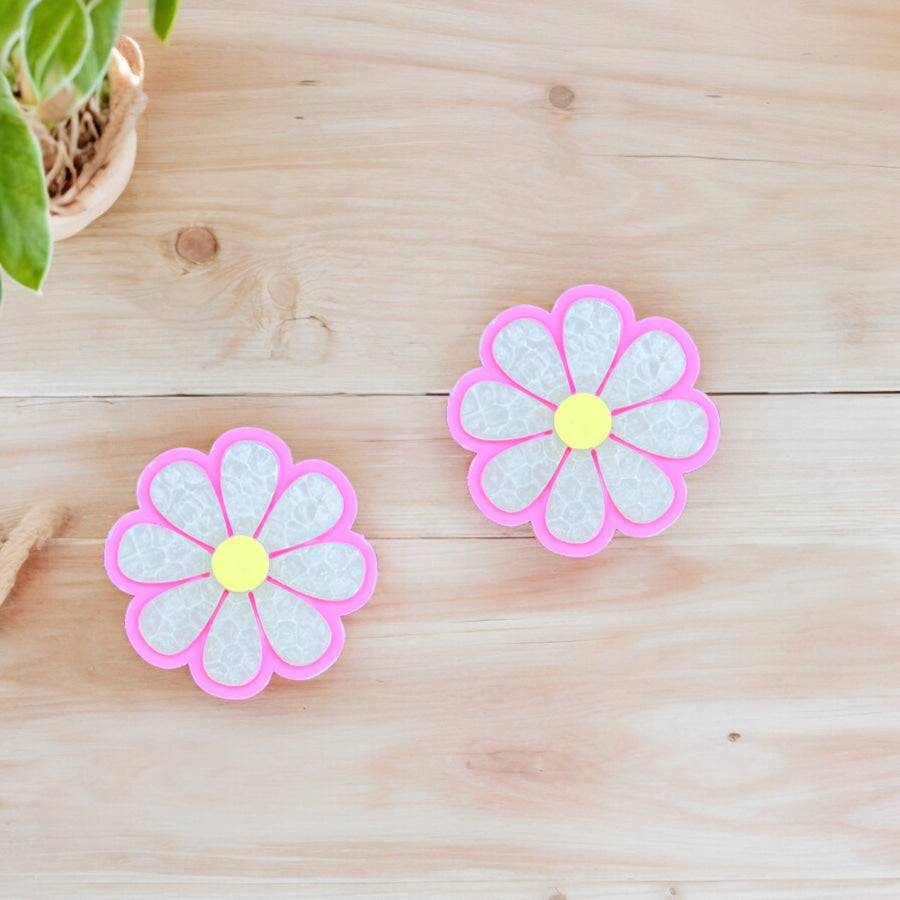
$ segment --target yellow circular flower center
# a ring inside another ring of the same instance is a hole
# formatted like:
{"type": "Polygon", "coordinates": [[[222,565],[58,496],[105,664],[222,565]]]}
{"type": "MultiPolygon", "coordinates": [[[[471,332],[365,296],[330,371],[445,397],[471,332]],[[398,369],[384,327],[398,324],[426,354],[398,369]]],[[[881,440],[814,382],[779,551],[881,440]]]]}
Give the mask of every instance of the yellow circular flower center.
{"type": "Polygon", "coordinates": [[[212,555],[212,572],[217,581],[227,590],[235,592],[245,592],[253,590],[265,580],[269,570],[269,557],[262,543],[248,536],[236,535],[227,539],[218,546],[212,555]]]}
{"type": "Polygon", "coordinates": [[[610,410],[604,401],[596,395],[587,393],[576,393],[563,401],[557,408],[554,418],[554,427],[559,438],[571,448],[581,450],[594,448],[603,442],[610,433],[612,421],[610,410]]]}

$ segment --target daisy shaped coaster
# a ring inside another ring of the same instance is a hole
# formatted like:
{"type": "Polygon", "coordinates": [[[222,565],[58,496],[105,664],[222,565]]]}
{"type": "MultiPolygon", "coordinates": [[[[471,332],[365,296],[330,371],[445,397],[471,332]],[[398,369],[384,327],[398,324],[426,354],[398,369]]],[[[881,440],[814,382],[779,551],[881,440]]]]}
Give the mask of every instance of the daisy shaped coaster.
{"type": "Polygon", "coordinates": [[[483,366],[462,376],[449,398],[448,425],[456,441],[476,454],[469,471],[469,490],[478,508],[490,519],[506,527],[531,522],[538,540],[559,555],[587,556],[604,549],[616,529],[629,536],[648,537],[671,525],[684,509],[686,494],[683,473],[699,467],[713,455],[719,436],[718,413],[710,398],[692,386],[699,371],[699,354],[686,332],[672,320],[656,317],[637,321],[626,298],[606,287],[586,284],[564,292],[550,313],[532,306],[519,306],[503,312],[486,329],[479,348],[483,366]]]}
{"type": "Polygon", "coordinates": [[[240,428],[223,434],[208,455],[184,447],[161,454],[145,469],[138,482],[138,510],[123,517],[114,526],[106,543],[105,562],[110,579],[133,598],[126,613],[126,634],[137,652],[151,664],[168,669],[187,664],[198,686],[214,696],[238,699],[253,696],[266,686],[273,672],[289,679],[308,679],[327,669],[340,655],[345,638],[340,616],[357,610],[369,600],[376,582],[376,557],[367,540],[350,530],[358,508],[353,490],[343,473],[325,461],[309,460],[294,464],[288,447],[275,435],[257,428],[240,428]]]}

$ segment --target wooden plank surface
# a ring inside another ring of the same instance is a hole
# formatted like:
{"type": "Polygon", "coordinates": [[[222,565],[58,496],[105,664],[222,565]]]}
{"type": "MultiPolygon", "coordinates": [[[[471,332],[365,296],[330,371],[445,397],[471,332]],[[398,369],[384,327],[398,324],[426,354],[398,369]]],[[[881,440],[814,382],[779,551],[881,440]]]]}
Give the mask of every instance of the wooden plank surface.
{"type": "Polygon", "coordinates": [[[184,670],[157,672],[134,655],[121,630],[125,599],[103,576],[100,541],[60,542],[33,561],[3,618],[4,694],[14,705],[2,727],[6,778],[16,784],[17,804],[6,809],[8,868],[93,871],[242,875],[249,859],[271,877],[380,879],[399,871],[420,877],[465,871],[502,883],[516,873],[559,872],[578,880],[759,877],[884,877],[894,872],[900,807],[900,676],[897,669],[896,541],[795,546],[732,545],[713,555],[701,545],[669,554],[647,544],[621,548],[603,563],[549,559],[524,540],[377,540],[381,568],[378,599],[347,621],[348,648],[329,676],[301,686],[278,680],[249,706],[202,697],[184,670]],[[32,644],[21,635],[41,636],[40,655],[32,644]]]}
{"type": "MultiPolygon", "coordinates": [[[[627,294],[641,315],[670,315],[686,327],[702,347],[705,387],[717,391],[876,390],[900,388],[893,336],[900,330],[900,273],[896,264],[896,210],[900,205],[896,117],[890,114],[900,93],[900,56],[880,4],[696,3],[688,13],[664,3],[540,3],[516,10],[506,2],[293,4],[281,3],[189,5],[170,49],[145,40],[151,104],[141,125],[139,160],[133,183],[113,212],[76,242],[63,243],[41,301],[10,288],[0,316],[0,391],[6,395],[57,394],[444,392],[474,360],[477,336],[494,315],[514,302],[550,303],[570,285],[600,280],[627,294]],[[178,231],[198,223],[213,230],[219,252],[199,265],[176,255],[178,231]],[[563,109],[550,102],[553,87],[568,88],[574,97],[563,109]],[[37,356],[29,339],[38,328],[45,352],[37,356]]],[[[135,10],[128,28],[144,38],[143,11],[135,10]]]]}
{"type": "MultiPolygon", "coordinates": [[[[0,524],[13,525],[31,504],[46,500],[67,500],[74,513],[65,533],[70,537],[103,538],[120,515],[134,506],[137,477],[149,461],[168,448],[187,445],[207,453],[216,437],[229,428],[252,425],[272,430],[288,441],[297,458],[325,458],[341,468],[353,482],[359,498],[359,528],[373,537],[531,537],[530,527],[503,530],[482,516],[470,498],[464,482],[472,455],[451,441],[446,424],[446,397],[334,397],[59,399],[0,400],[0,459],[16,461],[15,476],[0,481],[0,524]]],[[[873,536],[900,538],[897,501],[900,496],[900,469],[889,464],[890,449],[900,444],[900,395],[725,396],[717,398],[723,423],[721,444],[712,462],[686,477],[690,500],[676,525],[651,541],[649,547],[703,544],[707,542],[801,544],[811,542],[867,543],[873,536]]]]}
{"type": "Polygon", "coordinates": [[[186,1],[170,47],[151,41],[142,2],[129,2],[125,26],[145,47],[149,99],[133,181],[113,210],[78,238],[60,245],[42,298],[5,283],[0,316],[0,536],[39,500],[67,502],[73,513],[64,533],[28,562],[0,619],[0,897],[20,898],[285,897],[541,900],[872,900],[900,897],[900,468],[900,307],[899,49],[896,10],[879,0],[762,0],[502,2],[498,0],[186,1]],[[345,655],[325,676],[300,686],[277,680],[252,702],[227,704],[202,695],[184,671],[156,671],[134,655],[121,629],[126,600],[103,575],[102,541],[115,519],[133,507],[136,475],[159,451],[182,444],[205,450],[222,430],[246,423],[281,433],[298,457],[325,457],[349,474],[360,499],[359,525],[378,551],[381,576],[373,602],[348,619],[345,655]],[[480,515],[464,490],[469,456],[447,436],[444,395],[477,360],[477,338],[490,318],[517,301],[547,306],[570,284],[602,281],[629,295],[639,315],[670,315],[690,331],[702,351],[701,388],[714,393],[724,424],[718,455],[688,479],[689,505],[673,528],[649,541],[618,538],[597,560],[563,560],[540,548],[525,529],[499,529],[480,515]],[[183,237],[192,226],[214,236],[208,252],[183,237]]]}
{"type": "MultiPolygon", "coordinates": [[[[537,876],[509,879],[499,886],[495,881],[466,876],[464,880],[448,872],[440,885],[440,894],[428,894],[434,880],[413,881],[362,879],[339,879],[316,886],[317,896],[331,896],[335,892],[352,900],[369,900],[373,897],[438,896],[447,900],[467,900],[472,897],[490,897],[499,900],[561,900],[582,896],[597,900],[754,900],[761,897],[773,900],[893,900],[900,885],[898,881],[861,879],[811,882],[625,882],[607,883],[537,876]],[[566,894],[555,885],[564,885],[566,894]]],[[[38,889],[46,891],[65,889],[65,897],[97,897],[99,891],[126,892],[129,899],[154,900],[166,892],[180,897],[209,896],[212,890],[217,900],[245,900],[248,896],[296,899],[298,886],[275,878],[242,878],[236,885],[232,880],[161,876],[136,885],[103,872],[93,877],[62,878],[46,875],[34,880],[15,882],[25,891],[38,889]]]]}

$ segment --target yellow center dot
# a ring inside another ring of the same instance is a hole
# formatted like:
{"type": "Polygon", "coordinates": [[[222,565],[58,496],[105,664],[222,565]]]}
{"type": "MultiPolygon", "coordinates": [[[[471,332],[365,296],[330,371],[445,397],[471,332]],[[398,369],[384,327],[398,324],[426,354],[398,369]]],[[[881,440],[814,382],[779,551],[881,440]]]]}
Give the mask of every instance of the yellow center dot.
{"type": "Polygon", "coordinates": [[[249,536],[236,535],[227,539],[218,546],[212,555],[212,572],[217,581],[227,590],[235,592],[243,592],[252,591],[264,581],[269,571],[269,557],[262,544],[249,536]]]}
{"type": "Polygon", "coordinates": [[[594,448],[603,442],[610,433],[612,421],[610,410],[604,401],[594,394],[584,393],[576,393],[563,401],[557,408],[554,418],[554,427],[559,438],[571,448],[580,450],[594,448]]]}

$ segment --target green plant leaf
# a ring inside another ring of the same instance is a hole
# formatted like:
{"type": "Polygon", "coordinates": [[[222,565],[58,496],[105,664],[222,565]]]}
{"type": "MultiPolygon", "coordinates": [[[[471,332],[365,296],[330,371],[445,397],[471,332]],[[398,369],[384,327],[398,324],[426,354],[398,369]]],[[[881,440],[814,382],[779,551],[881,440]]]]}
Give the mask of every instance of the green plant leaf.
{"type": "Polygon", "coordinates": [[[92,25],[82,0],[34,0],[25,12],[22,43],[25,68],[38,100],[46,100],[70,81],[80,68],[89,50],[92,36],[92,25]]]}
{"type": "Polygon", "coordinates": [[[87,7],[93,33],[88,52],[81,66],[73,80],[74,85],[82,97],[87,97],[98,87],[107,70],[112,53],[118,37],[123,5],[123,0],[92,0],[87,7]]]}
{"type": "Polygon", "coordinates": [[[0,81],[0,158],[0,265],[15,280],[34,290],[39,289],[49,267],[52,249],[49,216],[49,202],[45,184],[42,158],[38,143],[26,124],[4,77],[0,81]]]}
{"type": "Polygon", "coordinates": [[[154,31],[161,41],[166,41],[171,33],[179,6],[179,0],[148,0],[148,9],[151,22],[154,31]]]}
{"type": "Polygon", "coordinates": [[[21,30],[24,12],[30,0],[0,0],[0,62],[5,62],[8,57],[12,44],[21,30]]]}

